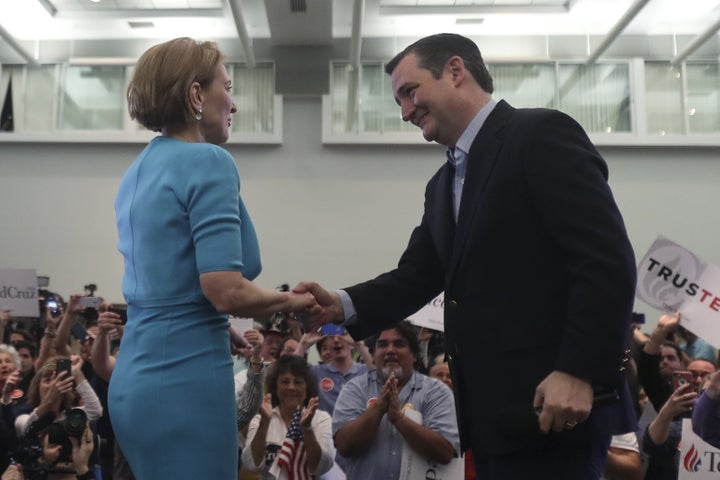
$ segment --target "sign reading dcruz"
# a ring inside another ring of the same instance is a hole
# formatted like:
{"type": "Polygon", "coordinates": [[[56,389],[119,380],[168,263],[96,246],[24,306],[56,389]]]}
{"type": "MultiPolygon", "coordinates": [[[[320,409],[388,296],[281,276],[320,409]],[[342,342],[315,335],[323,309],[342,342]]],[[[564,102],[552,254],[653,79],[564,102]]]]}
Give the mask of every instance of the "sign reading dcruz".
{"type": "Polygon", "coordinates": [[[38,280],[34,269],[4,269],[0,268],[0,310],[10,309],[14,317],[39,317],[39,305],[37,291],[37,286],[38,280]]]}

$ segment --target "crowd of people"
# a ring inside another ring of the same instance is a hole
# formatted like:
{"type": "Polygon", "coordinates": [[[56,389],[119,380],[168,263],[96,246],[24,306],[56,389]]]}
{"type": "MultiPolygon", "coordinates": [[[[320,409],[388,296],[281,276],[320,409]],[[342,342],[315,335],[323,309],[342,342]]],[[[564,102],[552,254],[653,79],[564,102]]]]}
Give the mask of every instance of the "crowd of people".
{"type": "MultiPolygon", "coordinates": [[[[326,480],[377,478],[400,478],[404,449],[410,448],[432,465],[463,464],[450,478],[482,479],[476,475],[470,450],[461,451],[449,365],[435,346],[443,343],[443,333],[401,322],[373,337],[356,341],[343,328],[327,335],[318,330],[306,331],[294,315],[279,314],[255,323],[242,334],[247,344],[234,358],[237,429],[240,433],[237,473],[240,480],[302,478],[288,475],[291,468],[299,468],[307,475],[326,480]],[[301,462],[288,453],[285,442],[294,435],[302,441],[303,455],[301,462]]],[[[43,471],[49,479],[95,478],[125,480],[135,478],[108,421],[107,389],[120,348],[124,328],[121,316],[104,303],[93,316],[79,306],[80,295],[72,295],[56,314],[44,309],[44,328],[38,331],[39,320],[19,322],[5,311],[0,319],[3,342],[0,346],[0,401],[3,413],[0,432],[2,480],[34,478],[33,471],[43,471]],[[82,426],[72,434],[65,424],[81,410],[82,426]],[[28,458],[28,444],[40,446],[35,459],[28,458]],[[69,359],[69,372],[58,365],[60,359],[69,359]]],[[[677,479],[682,419],[693,417],[693,427],[703,439],[720,448],[720,376],[717,372],[717,351],[711,346],[693,350],[700,338],[690,341],[680,325],[681,313],[660,316],[656,327],[644,334],[640,324],[634,324],[628,337],[629,354],[626,371],[639,424],[638,429],[613,436],[602,478],[618,480],[677,479]],[[677,372],[689,372],[690,382],[678,383],[677,372]]]]}

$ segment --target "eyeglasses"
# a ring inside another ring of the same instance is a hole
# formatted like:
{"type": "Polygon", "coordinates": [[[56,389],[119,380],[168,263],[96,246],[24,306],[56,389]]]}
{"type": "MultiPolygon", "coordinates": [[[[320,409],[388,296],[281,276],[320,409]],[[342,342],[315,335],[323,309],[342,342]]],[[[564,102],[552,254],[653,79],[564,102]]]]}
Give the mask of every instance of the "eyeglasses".
{"type": "Polygon", "coordinates": [[[704,380],[710,377],[713,374],[710,372],[704,372],[694,371],[690,370],[689,372],[691,373],[694,379],[701,378],[704,380]]]}

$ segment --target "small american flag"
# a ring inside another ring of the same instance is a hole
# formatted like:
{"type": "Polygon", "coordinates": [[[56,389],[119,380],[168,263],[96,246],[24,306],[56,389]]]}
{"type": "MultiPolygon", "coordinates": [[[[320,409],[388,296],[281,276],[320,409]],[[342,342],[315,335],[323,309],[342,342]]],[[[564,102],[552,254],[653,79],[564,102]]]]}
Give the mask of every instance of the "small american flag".
{"type": "Polygon", "coordinates": [[[277,465],[287,470],[288,480],[309,480],[313,478],[308,471],[306,463],[306,452],[304,446],[302,431],[300,425],[301,409],[298,409],[293,415],[287,434],[281,448],[278,458],[277,465]]]}

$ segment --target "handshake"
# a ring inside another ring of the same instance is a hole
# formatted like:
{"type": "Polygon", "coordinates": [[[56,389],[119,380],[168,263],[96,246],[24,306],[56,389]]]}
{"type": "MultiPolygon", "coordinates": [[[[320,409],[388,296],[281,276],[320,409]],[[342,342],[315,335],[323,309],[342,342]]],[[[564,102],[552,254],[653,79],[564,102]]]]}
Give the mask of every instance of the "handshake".
{"type": "Polygon", "coordinates": [[[344,310],[339,296],[336,292],[327,290],[315,282],[301,282],[290,291],[285,293],[289,306],[286,310],[293,313],[297,320],[301,322],[303,328],[306,332],[315,331],[324,324],[344,320],[344,310]]]}

